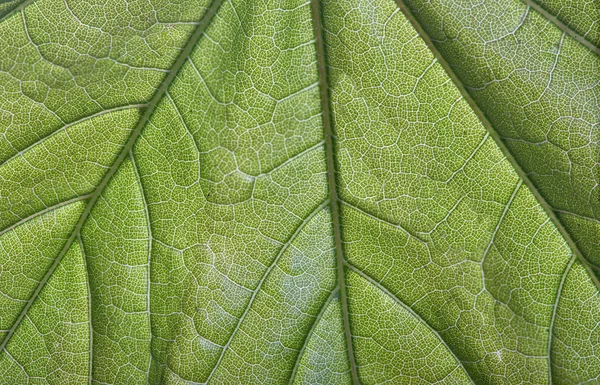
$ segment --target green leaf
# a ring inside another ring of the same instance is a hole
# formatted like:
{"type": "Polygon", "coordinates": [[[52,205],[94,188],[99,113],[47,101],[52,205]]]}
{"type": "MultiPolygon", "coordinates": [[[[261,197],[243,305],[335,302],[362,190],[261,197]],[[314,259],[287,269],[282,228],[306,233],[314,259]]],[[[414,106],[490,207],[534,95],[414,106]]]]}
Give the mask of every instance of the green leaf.
{"type": "Polygon", "coordinates": [[[600,382],[600,147],[600,17],[593,3],[564,0],[453,1],[393,0],[90,0],[17,0],[0,3],[0,379],[5,384],[307,384],[381,383],[574,384],[600,382]]]}

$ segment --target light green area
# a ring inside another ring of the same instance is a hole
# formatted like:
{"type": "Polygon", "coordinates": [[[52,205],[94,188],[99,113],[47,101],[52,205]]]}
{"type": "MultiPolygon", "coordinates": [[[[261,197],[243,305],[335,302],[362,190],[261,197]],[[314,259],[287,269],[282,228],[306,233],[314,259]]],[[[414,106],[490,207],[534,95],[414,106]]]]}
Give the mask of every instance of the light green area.
{"type": "Polygon", "coordinates": [[[39,283],[53,264],[68,238],[85,206],[83,202],[74,202],[46,213],[16,227],[11,231],[7,231],[0,235],[0,286],[0,309],[2,309],[0,319],[0,341],[4,339],[35,290],[39,283]]]}
{"type": "MultiPolygon", "coordinates": [[[[311,3],[300,0],[182,0],[103,0],[82,2],[38,0],[0,21],[0,382],[10,384],[381,384],[589,384],[600,381],[600,293],[594,269],[600,265],[598,118],[600,114],[600,57],[535,10],[518,1],[324,0],[311,3]],[[318,17],[323,30],[314,31],[318,17]]],[[[598,17],[573,2],[548,0],[539,3],[560,20],[592,41],[598,17]]],[[[0,17],[16,3],[0,4],[0,17]]]]}
{"type": "Polygon", "coordinates": [[[86,257],[90,288],[91,303],[95,305],[92,314],[93,343],[94,353],[92,358],[93,376],[95,381],[112,384],[121,383],[136,384],[146,382],[150,358],[149,299],[149,231],[141,189],[131,160],[127,159],[123,163],[104,191],[100,199],[94,207],[81,231],[81,244],[86,257]]]}
{"type": "Polygon", "coordinates": [[[597,350],[600,343],[600,336],[598,329],[600,322],[600,296],[596,287],[590,284],[586,276],[586,270],[577,262],[572,265],[571,269],[565,271],[566,276],[560,299],[557,305],[553,339],[552,342],[553,379],[555,383],[566,384],[594,383],[600,379],[599,371],[600,363],[600,356],[597,350]]]}
{"type": "Polygon", "coordinates": [[[436,383],[455,384],[465,384],[472,383],[464,369],[443,342],[429,326],[380,289],[370,284],[356,273],[347,271],[346,278],[348,289],[350,314],[357,364],[361,379],[366,383],[375,384],[387,383],[426,384],[436,383]]]}
{"type": "Polygon", "coordinates": [[[93,192],[109,168],[113,164],[118,153],[125,142],[139,116],[137,109],[127,109],[92,118],[60,131],[17,156],[0,165],[0,213],[0,228],[5,229],[41,211],[93,192]]]}

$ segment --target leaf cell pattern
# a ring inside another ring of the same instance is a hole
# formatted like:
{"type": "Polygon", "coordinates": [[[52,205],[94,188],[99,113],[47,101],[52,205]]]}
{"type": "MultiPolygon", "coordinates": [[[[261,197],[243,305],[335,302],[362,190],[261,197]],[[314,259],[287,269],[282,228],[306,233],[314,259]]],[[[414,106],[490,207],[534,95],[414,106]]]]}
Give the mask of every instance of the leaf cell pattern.
{"type": "Polygon", "coordinates": [[[15,0],[0,5],[0,379],[7,384],[179,384],[203,383],[376,384],[578,384],[600,382],[600,253],[600,206],[598,132],[600,108],[599,16],[592,2],[563,0],[524,1],[392,0],[149,0],[123,1],[15,0]]]}

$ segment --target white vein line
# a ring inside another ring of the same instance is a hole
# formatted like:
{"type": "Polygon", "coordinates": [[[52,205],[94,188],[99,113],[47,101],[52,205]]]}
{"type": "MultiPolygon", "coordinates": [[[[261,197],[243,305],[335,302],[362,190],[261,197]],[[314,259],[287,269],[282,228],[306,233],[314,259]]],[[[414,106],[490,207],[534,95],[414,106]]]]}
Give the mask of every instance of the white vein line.
{"type": "Polygon", "coordinates": [[[267,278],[272,270],[277,264],[279,260],[293,242],[308,223],[322,210],[331,202],[328,198],[314,210],[298,227],[288,240],[282,247],[276,257],[263,275],[256,288],[253,292],[244,312],[240,318],[235,328],[228,341],[223,348],[219,358],[205,382],[207,385],[222,361],[224,356],[237,333],[240,329],[242,324],[248,313],[254,301],[264,282],[267,278]]]}
{"type": "MultiPolygon", "coordinates": [[[[197,142],[188,126],[183,117],[183,116],[180,111],[179,108],[170,94],[168,90],[164,93],[172,105],[182,125],[185,129],[187,133],[190,137],[192,141],[193,142],[198,154],[202,154],[198,146],[197,142]]],[[[192,62],[190,58],[187,62],[192,62]]]]}
{"type": "MultiPolygon", "coordinates": [[[[269,96],[277,102],[279,103],[285,101],[303,93],[310,90],[318,87],[320,82],[316,82],[302,89],[296,91],[280,99],[272,98],[274,97],[269,96]]],[[[312,44],[315,41],[311,41],[312,44]]]]}
{"type": "Polygon", "coordinates": [[[23,365],[12,356],[6,348],[5,351],[9,358],[15,362],[23,371],[27,377],[31,378],[32,376],[28,374],[23,365]]]}
{"type": "Polygon", "coordinates": [[[410,307],[408,306],[381,284],[376,281],[366,274],[361,271],[357,268],[346,261],[345,263],[348,268],[359,275],[377,288],[410,313],[415,318],[429,329],[446,348],[449,353],[453,356],[459,366],[461,366],[467,377],[468,377],[472,384],[476,384],[471,377],[469,373],[464,366],[462,361],[458,358],[454,352],[446,342],[440,335],[436,329],[435,329],[410,307]]]}

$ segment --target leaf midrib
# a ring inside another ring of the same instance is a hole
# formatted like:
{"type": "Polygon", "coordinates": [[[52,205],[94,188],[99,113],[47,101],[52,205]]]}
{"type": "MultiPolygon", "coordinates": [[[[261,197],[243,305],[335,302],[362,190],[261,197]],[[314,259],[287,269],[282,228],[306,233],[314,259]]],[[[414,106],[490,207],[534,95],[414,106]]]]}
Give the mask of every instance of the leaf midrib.
{"type": "MultiPolygon", "coordinates": [[[[168,74],[163,80],[150,100],[124,146],[110,168],[89,198],[88,202],[75,227],[55,260],[34,291],[29,300],[15,321],[0,345],[0,353],[4,352],[9,341],[42,290],[79,234],[90,213],[109,182],[129,153],[146,124],[149,120],[185,62],[187,61],[192,51],[210,23],[223,1],[224,0],[213,0],[173,64],[168,74]]],[[[20,11],[35,0],[26,0],[10,13],[0,20],[0,22],[20,11]]]]}

